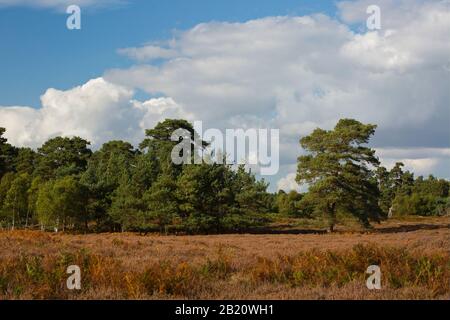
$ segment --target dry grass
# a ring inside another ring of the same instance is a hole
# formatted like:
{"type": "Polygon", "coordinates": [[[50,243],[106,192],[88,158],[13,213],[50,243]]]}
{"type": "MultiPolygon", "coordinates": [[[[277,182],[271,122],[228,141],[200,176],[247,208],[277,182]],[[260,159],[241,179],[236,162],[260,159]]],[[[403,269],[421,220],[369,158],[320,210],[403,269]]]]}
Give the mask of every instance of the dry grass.
{"type": "Polygon", "coordinates": [[[133,234],[68,235],[28,231],[0,232],[0,299],[169,299],[173,298],[192,299],[450,299],[450,217],[385,222],[370,233],[345,232],[336,234],[219,235],[215,236],[141,236],[133,234]],[[372,264],[381,265],[383,290],[375,291],[368,290],[365,285],[365,269],[372,264]],[[82,271],[82,291],[69,291],[65,286],[67,277],[66,268],[72,264],[79,265],[82,271]]]}

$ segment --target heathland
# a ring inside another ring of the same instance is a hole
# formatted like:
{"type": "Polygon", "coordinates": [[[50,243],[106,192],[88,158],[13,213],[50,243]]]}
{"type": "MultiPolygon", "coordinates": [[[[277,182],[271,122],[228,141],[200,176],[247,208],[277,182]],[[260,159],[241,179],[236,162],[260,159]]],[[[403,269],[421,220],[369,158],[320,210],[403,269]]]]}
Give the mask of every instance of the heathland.
{"type": "Polygon", "coordinates": [[[94,151],[89,148],[90,142],[80,137],[56,137],[49,140],[36,150],[10,145],[4,137],[5,129],[0,127],[0,229],[38,229],[89,233],[127,231],[198,234],[242,233],[268,224],[267,215],[274,214],[309,219],[322,218],[331,232],[341,218],[355,217],[367,230],[374,223],[393,217],[411,216],[444,216],[450,214],[449,181],[431,176],[415,176],[399,162],[389,169],[382,166],[374,149],[367,145],[377,126],[351,119],[341,119],[332,130],[315,129],[311,134],[300,139],[300,144],[306,153],[298,157],[296,179],[297,183],[309,187],[307,192],[290,191],[268,192],[268,182],[258,178],[245,164],[235,165],[224,163],[221,158],[199,164],[190,164],[195,154],[212,152],[209,141],[194,139],[198,134],[187,120],[167,119],[146,132],[146,136],[137,149],[126,141],[109,141],[94,151]],[[182,163],[173,162],[174,149],[187,161],[182,163]],[[186,137],[173,140],[173,131],[184,131],[186,137]],[[180,151],[179,144],[188,146],[180,151]]]}
{"type": "Polygon", "coordinates": [[[382,166],[374,150],[368,144],[377,126],[350,119],[341,119],[332,130],[317,129],[299,141],[305,153],[298,157],[296,183],[309,186],[307,192],[269,192],[266,181],[259,179],[245,165],[233,166],[218,160],[196,165],[187,163],[175,164],[171,153],[179,143],[187,143],[188,148],[179,154],[188,160],[198,152],[210,152],[208,140],[198,144],[193,126],[185,120],[167,119],[146,132],[146,136],[137,149],[126,141],[109,141],[96,150],[90,150],[88,141],[80,137],[53,137],[36,150],[10,145],[4,135],[5,129],[0,127],[0,299],[302,299],[368,299],[450,299],[450,230],[450,181],[432,176],[415,176],[399,162],[389,169],[382,166]],[[381,269],[381,290],[369,290],[366,285],[366,269],[373,264],[381,269]],[[81,290],[69,290],[66,284],[68,266],[78,265],[81,275],[81,290]],[[177,129],[185,130],[187,139],[172,141],[172,134],[177,129]]]}
{"type": "Polygon", "coordinates": [[[271,226],[272,234],[184,235],[179,236],[154,234],[144,235],[132,233],[71,234],[16,230],[0,232],[0,299],[450,299],[450,217],[410,217],[405,219],[392,219],[375,226],[371,231],[356,228],[351,224],[338,224],[336,233],[327,233],[318,225],[305,228],[303,220],[287,219],[271,226]],[[66,267],[73,264],[81,267],[81,290],[68,290],[66,286],[66,267]],[[369,265],[379,265],[382,273],[380,290],[369,290],[366,286],[366,270],[369,265]]]}

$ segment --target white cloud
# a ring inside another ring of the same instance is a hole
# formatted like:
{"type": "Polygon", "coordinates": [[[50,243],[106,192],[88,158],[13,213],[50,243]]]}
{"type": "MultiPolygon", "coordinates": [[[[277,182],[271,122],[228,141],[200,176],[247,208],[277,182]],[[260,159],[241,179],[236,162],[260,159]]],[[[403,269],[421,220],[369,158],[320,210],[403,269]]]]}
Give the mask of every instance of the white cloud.
{"type": "Polygon", "coordinates": [[[438,163],[438,159],[432,158],[424,158],[422,159],[402,159],[402,161],[407,169],[409,168],[413,172],[418,175],[423,175],[432,174],[435,168],[438,163]]]}
{"type": "MultiPolygon", "coordinates": [[[[383,129],[412,127],[432,123],[437,115],[448,111],[449,94],[447,89],[450,74],[446,67],[450,61],[450,12],[445,12],[438,2],[434,7],[428,5],[420,9],[415,21],[406,21],[397,29],[382,33],[374,32],[355,34],[344,25],[323,15],[308,17],[274,17],[255,20],[244,23],[205,23],[185,32],[179,33],[171,43],[170,55],[175,55],[160,66],[148,64],[134,66],[127,70],[111,70],[105,74],[110,81],[129,84],[152,93],[163,93],[183,103],[189,111],[205,120],[226,125],[237,118],[245,122],[247,118],[281,127],[286,135],[297,135],[314,126],[330,126],[342,116],[354,117],[363,121],[379,123],[383,129]],[[398,118],[400,110],[406,111],[398,118]]],[[[150,50],[149,58],[161,57],[155,46],[138,48],[129,48],[127,52],[141,60],[145,59],[145,53],[150,50]]],[[[448,132],[441,122],[440,127],[444,132],[448,132]]],[[[164,54],[167,49],[159,48],[164,54]]]]}
{"type": "Polygon", "coordinates": [[[102,78],[98,78],[89,81],[83,85],[64,91],[53,89],[49,89],[41,96],[42,106],[39,110],[26,107],[0,107],[0,126],[5,127],[8,140],[15,145],[37,147],[49,138],[60,135],[67,136],[80,136],[92,142],[95,148],[107,141],[114,139],[126,139],[136,144],[144,137],[144,129],[153,127],[156,123],[168,117],[185,118],[190,118],[189,114],[185,113],[180,105],[170,98],[161,98],[153,99],[143,102],[132,100],[134,91],[125,87],[109,83],[102,78]]]}
{"type": "Polygon", "coordinates": [[[142,117],[139,121],[139,127],[142,129],[152,128],[160,121],[162,121],[167,118],[174,119],[185,119],[189,121],[193,121],[193,115],[184,111],[182,107],[175,102],[172,98],[155,98],[142,102],[135,100],[132,101],[135,108],[141,111],[142,117]]]}
{"type": "Polygon", "coordinates": [[[118,50],[118,53],[129,57],[140,62],[149,61],[159,59],[165,59],[172,58],[177,56],[177,51],[172,49],[163,48],[158,46],[152,45],[147,45],[147,46],[136,48],[137,47],[129,48],[123,48],[118,50]]]}
{"type": "Polygon", "coordinates": [[[420,175],[426,176],[439,172],[441,176],[448,178],[450,177],[450,148],[377,148],[376,153],[380,158],[381,164],[390,169],[394,166],[396,162],[402,162],[407,170],[414,172],[417,176],[420,175]]]}
{"type": "Polygon", "coordinates": [[[405,70],[405,68],[418,64],[419,60],[412,55],[410,51],[403,50],[396,45],[398,43],[394,32],[390,31],[386,31],[383,36],[376,32],[371,32],[361,35],[356,35],[353,40],[345,44],[341,49],[341,53],[351,59],[359,62],[362,66],[375,71],[378,70],[405,70]]]}
{"type": "Polygon", "coordinates": [[[413,157],[420,158],[424,158],[432,156],[433,157],[443,158],[450,157],[450,147],[448,148],[376,148],[377,154],[382,158],[415,158],[413,157]]]}
{"type": "MultiPolygon", "coordinates": [[[[307,184],[303,184],[299,185],[296,181],[296,172],[292,172],[279,179],[276,186],[276,190],[282,190],[286,192],[289,192],[293,190],[303,193],[308,191],[308,186],[307,184]]],[[[294,166],[290,166],[292,171],[296,169],[291,168],[294,166]]]]}
{"type": "MultiPolygon", "coordinates": [[[[25,108],[0,108],[0,125],[5,122],[12,138],[23,144],[35,143],[55,134],[82,134],[96,142],[115,137],[136,141],[143,127],[151,127],[156,119],[166,114],[204,121],[204,128],[280,128],[281,166],[292,169],[282,172],[281,185],[292,188],[296,159],[300,152],[299,138],[310,133],[315,127],[332,128],[339,118],[348,117],[379,125],[373,144],[381,153],[383,163],[389,164],[399,160],[423,173],[430,171],[449,178],[450,146],[450,18],[449,1],[393,0],[370,1],[360,0],[339,3],[341,21],[322,15],[295,17],[270,17],[239,23],[215,22],[201,24],[189,30],[178,32],[161,46],[156,44],[120,49],[120,53],[136,59],[139,63],[127,69],[106,70],[102,84],[87,82],[85,90],[80,87],[65,91],[50,90],[42,97],[42,108],[37,111],[25,108]],[[356,32],[345,23],[365,23],[367,4],[380,4],[382,12],[382,31],[369,32],[363,28],[356,32]],[[145,102],[132,101],[133,93],[128,86],[166,97],[145,102]],[[31,133],[20,131],[25,125],[31,133]],[[153,64],[154,59],[164,60],[153,64]]],[[[278,175],[273,182],[277,185],[278,175]]]]}
{"type": "MultiPolygon", "coordinates": [[[[450,92],[448,88],[450,81],[450,14],[447,1],[394,1],[386,0],[378,2],[382,8],[383,29],[379,32],[353,31],[346,24],[323,15],[299,17],[271,17],[240,23],[213,22],[201,24],[184,32],[177,32],[171,41],[165,41],[174,57],[169,57],[161,64],[139,64],[127,69],[108,70],[104,76],[111,82],[126,84],[153,93],[162,93],[180,103],[198,120],[203,120],[207,126],[220,128],[237,127],[260,127],[281,128],[281,163],[294,164],[300,151],[298,144],[299,137],[308,134],[316,127],[331,128],[343,116],[379,125],[373,144],[379,148],[421,148],[425,147],[448,148],[450,144],[450,92]]],[[[339,3],[341,19],[348,22],[365,22],[368,1],[339,3]]],[[[148,46],[131,48],[129,52],[146,52],[148,46]]],[[[435,163],[434,168],[446,174],[441,165],[435,163]]],[[[152,46],[151,51],[158,51],[152,46]]]]}
{"type": "Polygon", "coordinates": [[[299,191],[301,189],[295,180],[296,176],[296,173],[291,173],[286,176],[280,179],[277,184],[277,188],[278,190],[282,190],[286,192],[293,190],[299,191]]]}

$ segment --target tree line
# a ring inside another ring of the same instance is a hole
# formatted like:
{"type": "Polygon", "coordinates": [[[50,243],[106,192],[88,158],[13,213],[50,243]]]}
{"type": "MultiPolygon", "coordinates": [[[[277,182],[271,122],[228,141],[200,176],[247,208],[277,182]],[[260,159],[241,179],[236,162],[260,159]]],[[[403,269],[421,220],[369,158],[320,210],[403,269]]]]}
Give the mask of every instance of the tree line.
{"type": "MultiPolygon", "coordinates": [[[[193,126],[187,120],[167,119],[146,132],[146,136],[137,149],[126,141],[109,141],[93,153],[89,142],[79,137],[56,137],[48,140],[36,150],[12,146],[4,137],[5,129],[0,127],[0,227],[4,229],[27,228],[39,228],[43,230],[79,231],[88,232],[116,231],[208,233],[238,232],[262,225],[267,221],[265,214],[272,213],[310,218],[320,215],[328,219],[331,231],[341,215],[353,215],[368,228],[371,221],[379,221],[393,215],[443,215],[449,213],[449,181],[431,176],[414,178],[413,173],[403,170],[403,164],[397,163],[390,171],[380,165],[374,150],[366,146],[376,127],[350,119],[341,119],[333,130],[316,129],[312,134],[301,139],[300,144],[309,153],[298,158],[297,182],[309,184],[308,193],[293,192],[268,193],[268,183],[263,179],[259,180],[243,166],[233,166],[223,163],[205,163],[197,165],[175,165],[171,160],[172,149],[179,142],[170,140],[172,132],[179,128],[189,131],[195,137],[193,126]]],[[[201,146],[195,146],[192,138],[191,147],[207,148],[209,142],[201,140],[201,146]]]]}

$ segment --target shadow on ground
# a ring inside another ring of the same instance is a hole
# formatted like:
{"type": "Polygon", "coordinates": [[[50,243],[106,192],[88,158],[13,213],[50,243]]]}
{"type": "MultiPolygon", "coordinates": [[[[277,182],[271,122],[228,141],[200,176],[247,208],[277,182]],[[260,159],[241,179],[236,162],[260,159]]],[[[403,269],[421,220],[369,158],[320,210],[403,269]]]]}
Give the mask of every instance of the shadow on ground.
{"type": "Polygon", "coordinates": [[[283,234],[287,235],[306,234],[326,234],[327,232],[326,230],[310,229],[298,229],[294,228],[290,229],[277,229],[266,227],[264,228],[260,228],[252,230],[249,230],[245,233],[254,234],[278,234],[282,235],[283,234]]]}
{"type": "MultiPolygon", "coordinates": [[[[377,227],[372,229],[364,230],[338,230],[334,233],[340,234],[338,233],[373,233],[388,234],[410,232],[425,230],[450,229],[450,224],[428,224],[420,223],[418,224],[404,224],[395,226],[377,227]]],[[[255,234],[275,234],[286,235],[319,234],[328,234],[327,230],[323,229],[305,229],[293,228],[279,229],[267,227],[263,227],[255,229],[245,231],[242,233],[255,234]]]]}
{"type": "Polygon", "coordinates": [[[391,233],[410,232],[422,230],[427,230],[446,229],[450,229],[450,224],[426,224],[420,223],[422,224],[410,224],[394,226],[384,227],[374,229],[372,232],[377,233],[391,233]]]}

